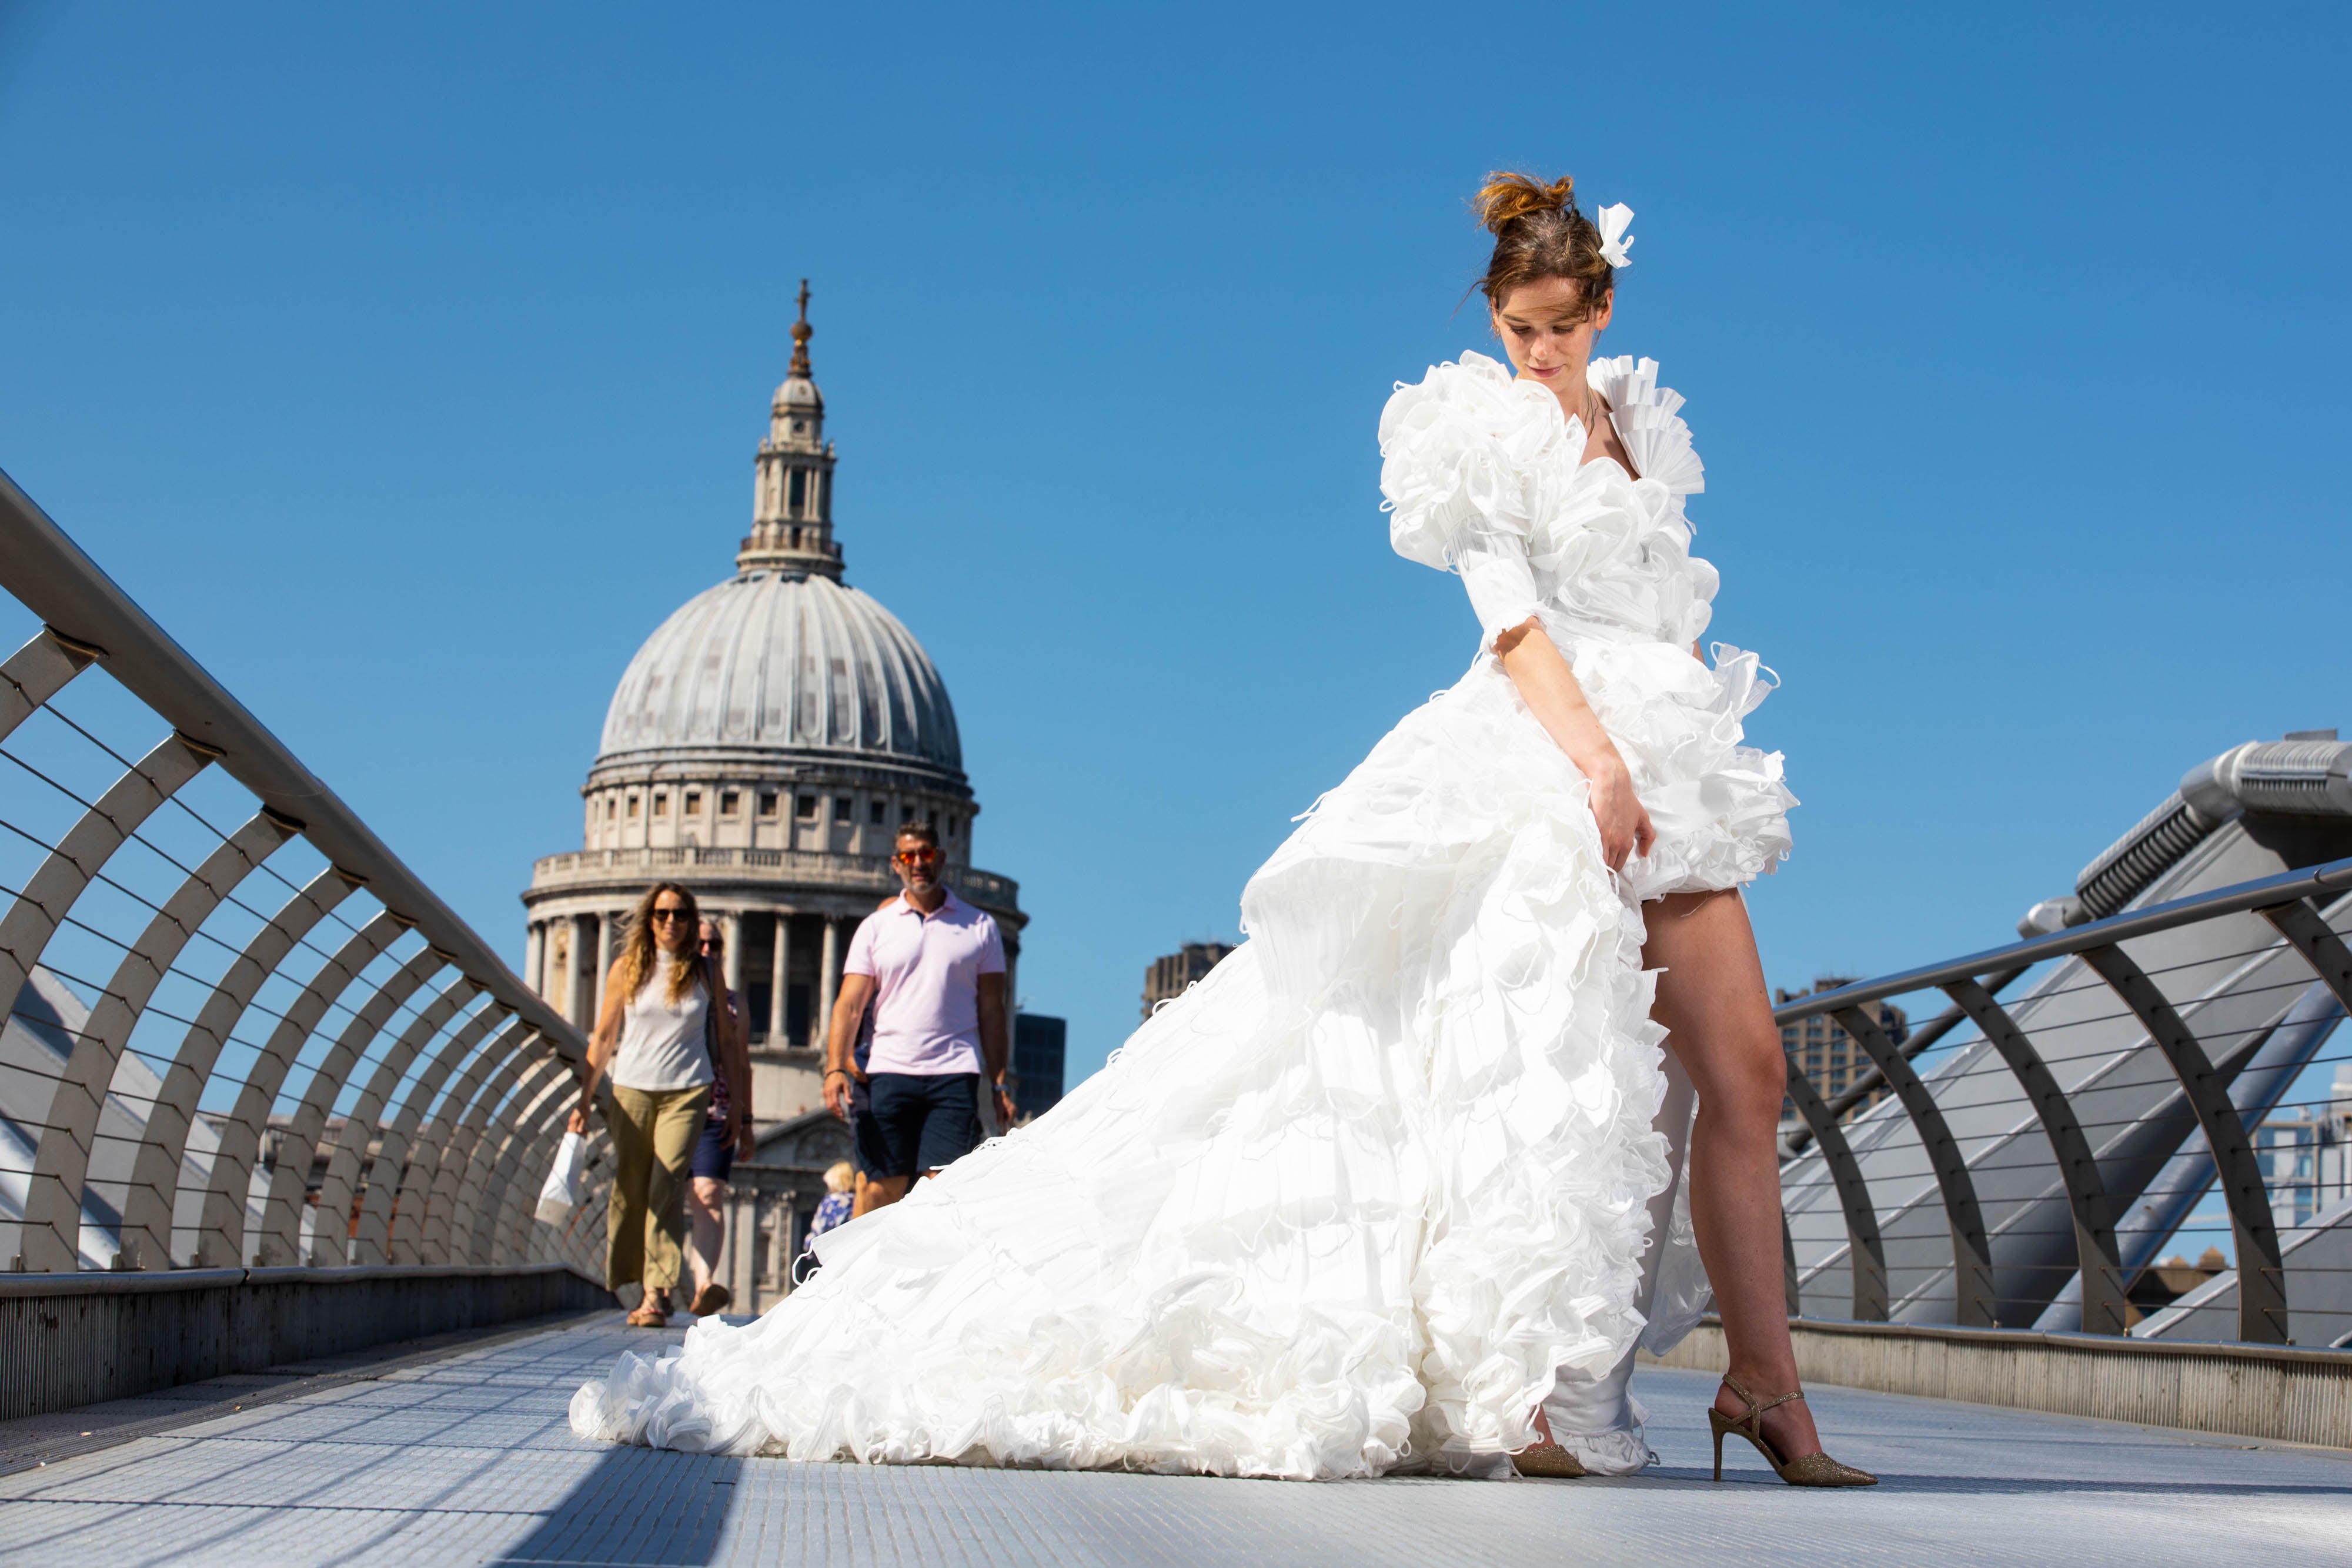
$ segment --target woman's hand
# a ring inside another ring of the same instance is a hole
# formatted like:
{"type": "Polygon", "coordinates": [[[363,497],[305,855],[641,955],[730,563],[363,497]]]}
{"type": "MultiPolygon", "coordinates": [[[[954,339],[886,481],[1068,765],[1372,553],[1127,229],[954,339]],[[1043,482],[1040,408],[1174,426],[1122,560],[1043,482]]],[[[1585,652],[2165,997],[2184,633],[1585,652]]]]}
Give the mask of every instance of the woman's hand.
{"type": "Polygon", "coordinates": [[[1590,803],[1601,837],[1604,863],[1612,873],[1621,872],[1629,856],[1649,854],[1656,837],[1651,819],[1636,795],[1628,769],[1612,737],[1590,706],[1569,664],[1540,623],[1534,619],[1499,633],[1493,649],[1534,717],[1588,779],[1590,803]]]}
{"type": "Polygon", "coordinates": [[[1654,843],[1656,834],[1650,817],[1635,792],[1628,769],[1612,750],[1607,758],[1586,769],[1592,811],[1601,835],[1603,862],[1612,873],[1621,873],[1629,856],[1647,856],[1654,843]]]}
{"type": "Polygon", "coordinates": [[[735,1159],[749,1161],[756,1152],[753,1124],[748,1114],[741,1114],[737,1118],[735,1159]]]}
{"type": "Polygon", "coordinates": [[[584,1104],[572,1111],[567,1122],[568,1131],[575,1134],[584,1135],[588,1129],[588,1113],[584,1104]]]}

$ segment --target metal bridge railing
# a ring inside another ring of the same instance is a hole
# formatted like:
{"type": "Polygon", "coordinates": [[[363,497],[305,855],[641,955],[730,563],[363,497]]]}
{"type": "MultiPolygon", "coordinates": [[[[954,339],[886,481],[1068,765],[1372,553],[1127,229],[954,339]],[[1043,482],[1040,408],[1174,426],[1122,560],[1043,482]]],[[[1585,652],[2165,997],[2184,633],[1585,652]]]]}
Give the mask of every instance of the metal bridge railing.
{"type": "MultiPolygon", "coordinates": [[[[568,1263],[601,1278],[603,1200],[595,1197],[560,1231],[533,1218],[537,1195],[575,1091],[586,1043],[336,797],[112,582],[5,474],[0,474],[0,578],[32,634],[0,667],[0,1263],[25,1271],[205,1267],[568,1263]]],[[[610,1171],[599,1132],[592,1170],[610,1171]]]]}
{"type": "MultiPolygon", "coordinates": [[[[2128,1019],[2140,1032],[2136,1051],[2155,1052],[2177,1083],[2212,1163],[2235,1251],[2239,1340],[2285,1343],[2289,1307],[2273,1191],[2230,1085],[2267,1030],[2198,1030],[2183,1019],[2193,1004],[2167,995],[2163,966],[2144,967],[2129,949],[2141,939],[2252,912],[2275,933],[2268,946],[2200,956],[2197,967],[2290,953],[2301,960],[2289,982],[2267,981],[2281,1009],[2315,987],[2352,1013],[2352,955],[2337,927],[2352,909],[2352,860],[2338,860],[2124,913],[1986,952],[1789,1000],[1774,1011],[1783,1026],[1818,1016],[1835,1020],[1872,1068],[1834,1100],[1823,1100],[1790,1051],[1787,1090],[1804,1124],[1789,1137],[1784,1176],[1812,1149],[1825,1166],[1845,1228],[1853,1319],[1884,1321],[1891,1315],[1884,1215],[1849,1135],[1861,1124],[1845,1114],[1875,1093],[1887,1092],[1907,1120],[1927,1169],[1905,1173],[1916,1186],[1930,1176],[1950,1238],[1950,1322],[1964,1327],[1996,1327],[2006,1301],[1995,1295],[1996,1246],[2021,1239],[1988,1224],[1979,1196],[1990,1139],[1957,1137],[1947,1116],[1963,1084],[1948,1074],[1922,1074],[1912,1063],[1965,1023],[1972,1025],[2000,1061],[1980,1071],[2008,1075],[2047,1149],[2035,1159],[2060,1186],[2073,1236],[2069,1274],[2079,1270],[2083,1330],[2116,1335],[2126,1332],[2128,1273],[2117,1249],[2118,1198],[2105,1188],[2100,1152],[2120,1129],[2082,1114],[2085,1088],[2062,1089],[2061,1074],[2109,1049],[2068,1055],[2063,1035],[2088,1023],[2128,1019]],[[2105,991],[2112,1011],[2027,1029],[1998,998],[2013,980],[2045,961],[2077,957],[2087,974],[2078,989],[2105,991]],[[1896,1045],[1867,1005],[1912,993],[1941,993],[1950,1007],[1896,1045]]],[[[1791,1313],[1797,1312],[1798,1260],[1792,1239],[1788,1252],[1791,1313]]],[[[2046,1304],[2061,1280],[2033,1299],[2046,1304]]]]}

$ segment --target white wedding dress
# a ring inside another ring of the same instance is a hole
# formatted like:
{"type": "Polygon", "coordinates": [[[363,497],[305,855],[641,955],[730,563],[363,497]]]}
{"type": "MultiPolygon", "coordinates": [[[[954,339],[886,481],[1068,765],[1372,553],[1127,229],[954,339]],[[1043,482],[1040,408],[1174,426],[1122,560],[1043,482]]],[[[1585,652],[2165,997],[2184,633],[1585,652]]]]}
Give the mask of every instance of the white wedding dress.
{"type": "Polygon", "coordinates": [[[1789,846],[1780,758],[1742,746],[1741,719],[1767,692],[1755,656],[1720,646],[1712,669],[1694,657],[1717,575],[1691,553],[1683,498],[1701,488],[1701,466],[1654,361],[1620,359],[1590,367],[1640,479],[1607,459],[1581,465],[1586,434],[1550,393],[1471,353],[1395,392],[1380,426],[1393,546],[1406,557],[1463,574],[1484,629],[1481,653],[1462,680],[1406,717],[1312,810],[1244,891],[1246,944],[1138,1030],[1107,1065],[1033,1124],[989,1143],[895,1205],[824,1236],[817,1277],[748,1327],[703,1322],[658,1360],[630,1355],[572,1401],[581,1435],[687,1449],[875,1462],[940,1461],[1326,1479],[1414,1469],[1507,1475],[1540,1400],[1589,1469],[1625,1472],[1648,1458],[1622,1395],[1635,1340],[1663,1349],[1695,1322],[1706,1294],[1669,1157],[1692,1113],[1686,1090],[1669,1105],[1640,904],[1674,891],[1731,888],[1774,866],[1789,846]],[[1486,645],[1538,614],[1622,755],[1659,833],[1654,852],[1614,877],[1605,869],[1581,775],[1539,727],[1486,645]]]}

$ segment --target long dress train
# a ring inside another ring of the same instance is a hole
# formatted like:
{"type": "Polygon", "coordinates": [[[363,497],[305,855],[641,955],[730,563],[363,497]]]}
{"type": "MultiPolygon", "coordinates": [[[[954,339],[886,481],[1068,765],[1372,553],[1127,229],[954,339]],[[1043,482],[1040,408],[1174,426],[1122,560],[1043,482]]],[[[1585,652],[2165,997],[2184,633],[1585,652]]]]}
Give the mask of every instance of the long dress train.
{"type": "MultiPolygon", "coordinates": [[[[1324,1479],[1413,1469],[1506,1476],[1541,1400],[1569,1414],[1609,1407],[1637,1336],[1662,1349],[1694,1322],[1705,1293],[1685,1219],[1672,1214],[1669,1114],[1651,976],[1642,971],[1643,902],[1674,891],[1738,886],[1782,858],[1788,844],[1780,759],[1743,746],[1740,720],[1768,691],[1753,655],[1721,648],[1712,667],[1692,657],[1717,580],[1690,553],[1684,497],[1702,486],[1679,402],[1647,361],[1598,361],[1591,370],[1641,478],[1605,460],[1580,466],[1586,434],[1550,394],[1469,353],[1395,392],[1381,423],[1392,544],[1405,556],[1463,574],[1484,629],[1481,653],[1460,682],[1404,718],[1305,820],[1244,890],[1244,944],[1036,1123],[984,1145],[895,1205],[825,1235],[819,1275],[750,1326],[698,1323],[675,1354],[628,1356],[572,1401],[582,1435],[682,1448],[819,1459],[1094,1467],[1324,1479]],[[1542,731],[1485,643],[1538,613],[1621,750],[1660,834],[1652,855],[1606,871],[1582,776],[1542,731]]],[[[1599,1469],[1635,1466],[1640,1427],[1622,1420],[1589,1449],[1599,1469]]]]}

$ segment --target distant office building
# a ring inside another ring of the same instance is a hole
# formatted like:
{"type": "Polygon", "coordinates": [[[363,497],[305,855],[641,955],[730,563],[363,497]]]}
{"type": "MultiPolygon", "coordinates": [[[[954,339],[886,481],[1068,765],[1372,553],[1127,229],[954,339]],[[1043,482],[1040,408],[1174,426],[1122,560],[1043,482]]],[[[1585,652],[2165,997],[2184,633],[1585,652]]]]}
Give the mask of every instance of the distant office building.
{"type": "MultiPolygon", "coordinates": [[[[1841,1024],[1824,1016],[1815,1015],[1780,1028],[1783,1049],[1825,1101],[1836,1099],[1873,1069],[1871,1061],[1841,1024]]],[[[1863,1011],[1874,1019],[1892,1043],[1899,1046],[1908,1038],[1907,1019],[1904,1010],[1884,1001],[1863,1004],[1863,1011]]],[[[1854,983],[1851,977],[1823,976],[1808,990],[1775,989],[1774,1006],[1854,983]]],[[[1882,1082],[1846,1113],[1849,1119],[1885,1097],[1890,1089],[1882,1082]]],[[[1800,1121],[1793,1103],[1784,1097],[1782,1122],[1785,1127],[1800,1121]]]]}
{"type": "Polygon", "coordinates": [[[1158,1003],[1180,997],[1189,986],[1205,977],[1215,966],[1236,948],[1232,945],[1209,942],[1184,944],[1179,952],[1155,959],[1149,967],[1142,999],[1142,1016],[1149,1019],[1158,1003]]]}
{"type": "Polygon", "coordinates": [[[1013,1089],[1016,1119],[1024,1121],[1043,1113],[1058,1102],[1064,1092],[1066,1022],[1058,1018],[1021,1011],[1015,1013],[1013,1046],[1013,1089]]]}
{"type": "Polygon", "coordinates": [[[2310,1105],[2277,1107],[2252,1130],[2252,1138],[2272,1204],[2274,1223],[2281,1230],[2304,1224],[2352,1199],[2352,1062],[2337,1066],[2332,1101],[2310,1105]]]}

